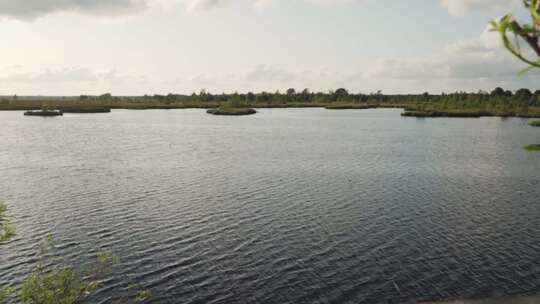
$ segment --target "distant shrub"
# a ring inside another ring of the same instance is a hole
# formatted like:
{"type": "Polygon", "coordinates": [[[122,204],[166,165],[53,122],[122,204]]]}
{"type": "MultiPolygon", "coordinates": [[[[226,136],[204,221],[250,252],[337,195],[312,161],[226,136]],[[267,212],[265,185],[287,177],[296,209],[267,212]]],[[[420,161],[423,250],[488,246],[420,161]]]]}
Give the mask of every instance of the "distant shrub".
{"type": "Polygon", "coordinates": [[[529,145],[524,148],[528,151],[540,151],[540,144],[532,144],[534,145],[529,145]]]}
{"type": "Polygon", "coordinates": [[[257,111],[253,109],[249,108],[225,108],[219,107],[221,108],[207,110],[207,113],[210,114],[216,115],[233,116],[252,115],[257,113],[257,111]]]}

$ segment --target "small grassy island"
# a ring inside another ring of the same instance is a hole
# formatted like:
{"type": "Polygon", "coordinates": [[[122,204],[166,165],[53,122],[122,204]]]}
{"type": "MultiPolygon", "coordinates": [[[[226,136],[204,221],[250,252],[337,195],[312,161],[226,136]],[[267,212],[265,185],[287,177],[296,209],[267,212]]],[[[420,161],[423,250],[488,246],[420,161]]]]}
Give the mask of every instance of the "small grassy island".
{"type": "Polygon", "coordinates": [[[528,124],[531,126],[536,127],[540,127],[540,121],[533,121],[528,124]]]}
{"type": "Polygon", "coordinates": [[[216,115],[233,116],[252,115],[257,113],[257,111],[251,108],[241,108],[225,107],[221,107],[219,108],[206,110],[208,114],[216,115]]]}
{"type": "Polygon", "coordinates": [[[507,112],[495,111],[473,110],[470,111],[466,110],[453,110],[449,111],[439,110],[422,110],[406,109],[401,115],[405,117],[428,117],[435,118],[439,117],[458,118],[468,118],[491,117],[510,117],[533,118],[540,117],[540,113],[533,112],[531,113],[523,113],[507,112]]]}
{"type": "Polygon", "coordinates": [[[326,109],[331,110],[348,110],[355,109],[359,110],[376,108],[377,106],[368,105],[358,104],[333,104],[325,107],[326,109]]]}
{"type": "Polygon", "coordinates": [[[484,112],[461,112],[455,111],[457,112],[434,111],[420,111],[410,110],[402,113],[401,115],[407,117],[442,117],[465,118],[478,118],[484,116],[494,116],[490,113],[484,112]]]}
{"type": "Polygon", "coordinates": [[[534,144],[526,146],[525,145],[525,149],[528,151],[540,151],[540,144],[534,144]]]}
{"type": "Polygon", "coordinates": [[[63,112],[59,110],[52,110],[44,109],[42,110],[32,111],[27,111],[23,114],[26,116],[48,116],[46,117],[53,116],[62,116],[63,114],[63,112]]]}

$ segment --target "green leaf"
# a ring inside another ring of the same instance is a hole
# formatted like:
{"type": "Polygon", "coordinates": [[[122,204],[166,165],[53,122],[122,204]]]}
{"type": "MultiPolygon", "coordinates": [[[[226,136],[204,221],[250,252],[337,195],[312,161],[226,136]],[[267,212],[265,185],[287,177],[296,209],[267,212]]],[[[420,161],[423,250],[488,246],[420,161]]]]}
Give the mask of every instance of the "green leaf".
{"type": "Polygon", "coordinates": [[[532,66],[529,66],[521,70],[518,75],[521,76],[523,76],[531,70],[537,67],[530,65],[532,66]]]}

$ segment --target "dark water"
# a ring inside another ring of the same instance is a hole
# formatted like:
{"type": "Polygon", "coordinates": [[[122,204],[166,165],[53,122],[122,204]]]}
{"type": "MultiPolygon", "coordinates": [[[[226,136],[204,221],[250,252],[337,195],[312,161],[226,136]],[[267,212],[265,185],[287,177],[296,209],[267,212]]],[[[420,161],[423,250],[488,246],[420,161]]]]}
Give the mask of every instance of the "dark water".
{"type": "Polygon", "coordinates": [[[407,303],[443,299],[540,294],[540,154],[523,151],[523,145],[540,142],[540,131],[526,125],[528,120],[491,118],[471,119],[420,119],[399,117],[399,110],[331,111],[320,109],[274,109],[249,117],[213,117],[200,110],[151,111],[114,111],[110,114],[68,115],[56,118],[24,117],[21,112],[0,112],[0,199],[10,204],[9,214],[18,230],[17,238],[0,248],[0,283],[19,282],[35,265],[39,244],[50,232],[56,237],[57,253],[65,262],[83,268],[91,263],[97,250],[111,250],[122,258],[115,277],[92,300],[104,303],[124,289],[128,281],[153,290],[152,303],[407,303]]]}

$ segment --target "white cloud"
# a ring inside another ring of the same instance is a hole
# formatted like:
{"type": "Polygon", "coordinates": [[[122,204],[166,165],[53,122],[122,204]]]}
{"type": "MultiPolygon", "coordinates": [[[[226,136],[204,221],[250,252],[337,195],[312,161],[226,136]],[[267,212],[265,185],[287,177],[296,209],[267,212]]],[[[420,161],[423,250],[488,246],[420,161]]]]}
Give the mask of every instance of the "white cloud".
{"type": "Polygon", "coordinates": [[[273,0],[255,0],[254,7],[257,9],[263,9],[269,7],[273,2],[273,0]]]}
{"type": "Polygon", "coordinates": [[[90,1],[86,0],[0,0],[0,17],[18,19],[32,19],[46,15],[51,13],[67,11],[89,14],[111,16],[129,13],[147,8],[148,0],[94,0],[90,1]]]}
{"type": "Polygon", "coordinates": [[[61,82],[65,83],[76,82],[93,82],[98,80],[98,75],[87,68],[66,68],[53,70],[49,69],[37,72],[32,72],[24,70],[24,68],[20,68],[16,70],[8,69],[7,74],[5,70],[2,77],[0,77],[0,81],[7,83],[48,83],[61,82]],[[9,74],[9,70],[13,71],[9,74]]]}
{"type": "MultiPolygon", "coordinates": [[[[91,15],[110,16],[117,16],[142,11],[154,6],[171,7],[169,6],[180,4],[189,12],[205,11],[232,2],[239,2],[239,0],[0,0],[0,18],[16,19],[23,20],[30,20],[54,13],[59,12],[73,12],[91,15]]],[[[302,0],[306,2],[317,5],[326,5],[343,4],[357,1],[359,0],[302,0]]],[[[274,0],[244,0],[259,9],[267,7],[276,1],[274,0]]]]}
{"type": "Polygon", "coordinates": [[[255,82],[287,82],[293,80],[295,76],[292,73],[282,69],[280,69],[265,65],[260,65],[247,72],[243,77],[246,81],[255,82]]]}
{"type": "MultiPolygon", "coordinates": [[[[238,0],[183,0],[184,4],[188,12],[203,11],[208,10],[221,5],[232,2],[238,2],[238,0]]],[[[362,1],[367,1],[365,0],[301,0],[309,4],[326,6],[335,5],[340,5],[362,1]]],[[[269,6],[274,3],[280,0],[246,0],[246,2],[250,3],[254,8],[261,9],[269,6]]]]}
{"type": "Polygon", "coordinates": [[[183,92],[195,91],[204,88],[213,93],[219,92],[250,91],[254,92],[284,90],[291,87],[299,89],[310,88],[324,91],[345,85],[344,84],[345,75],[340,72],[330,71],[325,68],[315,68],[311,70],[291,70],[269,65],[259,65],[243,71],[220,73],[213,73],[199,74],[193,77],[179,78],[176,83],[176,87],[188,88],[183,92]]]}
{"type": "Polygon", "coordinates": [[[297,74],[293,72],[267,65],[259,65],[245,71],[240,71],[233,73],[229,72],[225,73],[199,74],[186,80],[179,80],[182,82],[189,82],[194,85],[203,88],[215,87],[226,88],[232,90],[236,90],[239,86],[243,87],[247,86],[260,85],[272,86],[276,84],[281,85],[297,80],[297,74]]]}
{"type": "Polygon", "coordinates": [[[208,10],[209,9],[217,6],[222,4],[228,0],[185,0],[185,4],[187,11],[191,12],[198,11],[208,10]]]}
{"type": "Polygon", "coordinates": [[[449,78],[459,78],[468,79],[489,78],[495,80],[498,78],[512,76],[516,77],[519,70],[519,65],[515,60],[498,48],[491,48],[479,40],[462,41],[449,45],[438,52],[426,58],[416,59],[387,59],[379,60],[364,76],[368,78],[411,79],[425,79],[427,80],[449,78]]]}
{"type": "Polygon", "coordinates": [[[503,47],[503,46],[500,35],[497,33],[490,30],[492,26],[488,26],[481,35],[480,38],[481,43],[487,48],[492,49],[499,49],[503,47]]]}
{"type": "Polygon", "coordinates": [[[289,87],[300,89],[309,88],[315,91],[324,91],[341,87],[347,87],[353,92],[372,92],[380,89],[388,93],[416,93],[424,91],[437,92],[450,92],[458,90],[476,91],[480,89],[487,90],[500,86],[510,89],[525,87],[537,89],[540,82],[540,71],[532,71],[522,78],[517,75],[524,65],[502,48],[499,35],[486,29],[478,38],[460,41],[450,44],[427,56],[414,58],[381,58],[370,63],[359,63],[356,69],[351,66],[349,71],[315,67],[311,70],[291,70],[268,65],[260,65],[243,72],[199,75],[188,80],[190,86],[197,88],[205,88],[211,91],[230,91],[240,90],[263,91],[283,90],[289,87]]]}
{"type": "MultiPolygon", "coordinates": [[[[142,76],[132,73],[120,73],[115,69],[110,69],[98,70],[85,67],[68,67],[51,69],[33,70],[21,65],[9,66],[0,68],[0,95],[9,95],[13,94],[24,95],[69,95],[92,94],[101,94],[105,92],[132,94],[143,94],[148,93],[148,85],[150,81],[146,76],[142,76]]],[[[154,80],[154,86],[158,83],[154,80]]]]}
{"type": "Polygon", "coordinates": [[[341,5],[356,2],[360,1],[358,0],[304,0],[305,2],[318,5],[341,5]]]}
{"type": "Polygon", "coordinates": [[[143,77],[121,75],[114,69],[97,71],[84,67],[72,67],[56,69],[47,69],[39,71],[29,71],[23,66],[17,65],[3,68],[1,71],[0,82],[4,83],[33,85],[38,84],[73,84],[77,83],[82,84],[89,84],[103,82],[112,82],[117,83],[125,81],[140,81],[144,80],[143,77]]]}
{"type": "Polygon", "coordinates": [[[436,88],[441,90],[448,91],[455,87],[472,90],[492,88],[496,86],[506,86],[510,88],[525,87],[535,87],[540,81],[540,72],[531,70],[525,77],[518,77],[518,73],[525,65],[509,54],[502,46],[496,33],[491,32],[486,29],[478,39],[460,41],[449,45],[429,56],[423,58],[409,59],[381,59],[368,68],[366,72],[359,73],[349,81],[367,80],[377,82],[393,82],[399,85],[406,83],[414,87],[436,88]]]}
{"type": "Polygon", "coordinates": [[[502,10],[506,10],[510,9],[520,2],[520,0],[442,0],[442,4],[448,11],[451,15],[456,16],[463,16],[473,11],[489,11],[489,12],[502,10]]]}

